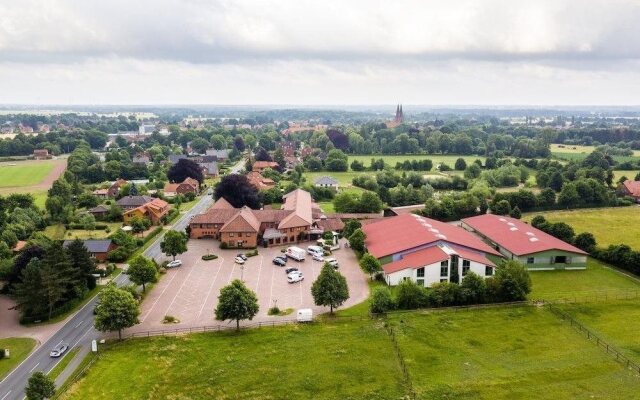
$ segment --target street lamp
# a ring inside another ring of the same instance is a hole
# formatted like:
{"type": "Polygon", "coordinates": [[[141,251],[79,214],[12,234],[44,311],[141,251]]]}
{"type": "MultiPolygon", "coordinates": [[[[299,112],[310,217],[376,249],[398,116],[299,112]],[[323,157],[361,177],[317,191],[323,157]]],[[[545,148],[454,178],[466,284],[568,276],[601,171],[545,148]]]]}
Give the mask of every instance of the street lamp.
{"type": "Polygon", "coordinates": [[[242,265],[240,266],[241,272],[241,281],[243,281],[244,283],[243,277],[244,265],[242,265]]]}

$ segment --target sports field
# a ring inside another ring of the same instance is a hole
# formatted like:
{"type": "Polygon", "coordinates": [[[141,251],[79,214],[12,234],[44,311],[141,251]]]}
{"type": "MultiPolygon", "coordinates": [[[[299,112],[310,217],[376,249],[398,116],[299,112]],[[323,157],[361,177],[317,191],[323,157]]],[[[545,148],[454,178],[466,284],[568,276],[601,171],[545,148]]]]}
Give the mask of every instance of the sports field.
{"type": "Polygon", "coordinates": [[[0,195],[7,195],[13,193],[29,193],[33,195],[36,205],[44,209],[47,191],[55,180],[65,171],[67,161],[66,158],[59,158],[54,160],[34,160],[0,163],[0,195]]]}
{"type": "Polygon", "coordinates": [[[603,208],[545,212],[526,214],[522,220],[529,221],[536,215],[543,215],[548,221],[555,222],[564,222],[572,226],[576,233],[587,232],[591,232],[596,238],[599,247],[605,247],[612,244],[626,244],[637,250],[640,250],[640,211],[640,207],[636,206],[631,206],[627,207],[603,208]]]}

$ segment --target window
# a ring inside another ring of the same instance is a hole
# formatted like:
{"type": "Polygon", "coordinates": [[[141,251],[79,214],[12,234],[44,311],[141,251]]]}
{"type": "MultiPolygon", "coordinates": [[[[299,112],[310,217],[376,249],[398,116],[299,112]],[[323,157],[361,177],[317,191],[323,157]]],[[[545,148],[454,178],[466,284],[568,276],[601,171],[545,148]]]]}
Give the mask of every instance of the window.
{"type": "Polygon", "coordinates": [[[449,274],[448,262],[447,261],[443,261],[441,264],[440,276],[443,277],[447,277],[449,274]]]}
{"type": "Polygon", "coordinates": [[[229,237],[234,237],[234,233],[229,233],[229,237]]]}
{"type": "Polygon", "coordinates": [[[466,276],[470,269],[470,266],[463,266],[462,271],[462,276],[466,276]]]}
{"type": "Polygon", "coordinates": [[[468,260],[463,260],[462,266],[465,267],[470,267],[470,261],[468,260]]]}
{"type": "Polygon", "coordinates": [[[527,260],[527,264],[533,264],[535,260],[534,257],[528,257],[527,260]]]}
{"type": "Polygon", "coordinates": [[[418,286],[423,287],[424,287],[424,279],[417,279],[416,283],[417,283],[418,286]]]}
{"type": "Polygon", "coordinates": [[[251,233],[246,233],[245,235],[246,237],[250,237],[251,235],[251,233]]]}
{"type": "Polygon", "coordinates": [[[423,267],[417,269],[417,277],[422,278],[425,276],[425,268],[423,267]]]}
{"type": "Polygon", "coordinates": [[[485,266],[485,276],[492,276],[493,274],[493,267],[489,266],[485,266]]]}
{"type": "Polygon", "coordinates": [[[238,237],[242,237],[242,233],[240,231],[238,234],[238,237]]]}
{"type": "Polygon", "coordinates": [[[441,278],[440,281],[441,283],[446,282],[449,280],[445,278],[441,278]]]}

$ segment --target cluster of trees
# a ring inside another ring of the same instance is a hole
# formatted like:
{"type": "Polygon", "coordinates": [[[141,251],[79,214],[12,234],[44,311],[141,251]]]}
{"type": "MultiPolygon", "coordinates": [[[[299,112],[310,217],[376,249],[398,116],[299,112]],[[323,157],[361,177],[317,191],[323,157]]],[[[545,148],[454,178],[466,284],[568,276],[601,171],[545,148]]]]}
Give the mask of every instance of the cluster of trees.
{"type": "MultiPolygon", "coordinates": [[[[134,164],[132,161],[132,154],[126,150],[118,150],[110,151],[105,154],[105,160],[103,163],[86,142],[81,142],[75,148],[68,158],[67,170],[73,173],[79,182],[84,183],[98,183],[108,180],[112,181],[119,178],[128,179],[144,179],[152,177],[152,173],[145,164],[134,164]]],[[[159,164],[154,167],[156,172],[162,168],[159,164]]]]}
{"type": "Polygon", "coordinates": [[[344,191],[336,195],[333,200],[333,204],[336,212],[341,213],[377,213],[383,210],[383,204],[379,196],[375,193],[367,191],[361,193],[357,193],[344,191]]]}
{"type": "Polygon", "coordinates": [[[568,243],[574,244],[578,247],[588,252],[593,251],[596,245],[593,235],[587,232],[576,235],[574,229],[569,225],[563,222],[558,222],[554,223],[546,220],[543,216],[537,214],[531,221],[532,226],[568,243]]]}
{"type": "Polygon", "coordinates": [[[33,321],[39,319],[49,319],[59,312],[65,311],[75,300],[83,298],[87,291],[93,289],[96,284],[93,274],[95,266],[90,254],[80,240],[73,240],[65,249],[60,242],[50,242],[42,237],[39,242],[32,244],[26,248],[15,258],[12,270],[7,276],[11,292],[19,307],[23,321],[33,321]]]}
{"type": "Polygon", "coordinates": [[[495,276],[486,279],[472,272],[467,273],[460,284],[448,282],[438,283],[429,288],[420,287],[411,280],[405,280],[399,284],[394,298],[387,287],[376,288],[372,294],[370,309],[372,313],[383,313],[395,309],[413,309],[429,307],[440,307],[500,302],[524,301],[531,290],[531,280],[525,266],[513,260],[504,262],[497,267],[495,276]]]}
{"type": "Polygon", "coordinates": [[[421,174],[413,172],[407,173],[405,172],[401,175],[397,174],[390,170],[384,170],[372,175],[361,175],[352,179],[352,185],[377,193],[381,200],[392,206],[400,206],[424,203],[427,199],[432,197],[434,189],[424,178],[421,174]]]}
{"type": "Polygon", "coordinates": [[[5,197],[0,196],[0,260],[8,260],[12,255],[11,251],[15,246],[19,240],[26,240],[35,232],[44,229],[46,225],[46,220],[41,211],[34,204],[32,194],[12,194],[5,197]]]}

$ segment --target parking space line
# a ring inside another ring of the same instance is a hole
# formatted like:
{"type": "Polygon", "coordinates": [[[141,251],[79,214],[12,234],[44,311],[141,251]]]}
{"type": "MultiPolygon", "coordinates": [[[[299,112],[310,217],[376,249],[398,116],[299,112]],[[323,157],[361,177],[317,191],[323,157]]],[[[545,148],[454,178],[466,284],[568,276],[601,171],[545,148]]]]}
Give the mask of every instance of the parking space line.
{"type": "Polygon", "coordinates": [[[183,281],[171,302],[167,308],[164,314],[167,315],[168,312],[171,308],[176,299],[182,290],[185,284],[189,279],[194,270],[196,270],[195,265],[191,267],[191,269],[183,281]]]}
{"type": "Polygon", "coordinates": [[[227,284],[231,282],[233,275],[233,273],[235,269],[236,264],[238,264],[234,261],[236,260],[234,260],[232,269],[228,279],[227,284]]]}
{"type": "Polygon", "coordinates": [[[268,307],[271,307],[273,300],[273,291],[274,277],[276,269],[277,268],[273,268],[272,271],[272,275],[270,289],[270,295],[268,307]]]}
{"type": "Polygon", "coordinates": [[[224,263],[224,259],[222,256],[220,259],[220,264],[218,269],[210,286],[209,290],[205,299],[198,314],[197,319],[199,319],[209,298],[211,294],[217,278],[219,273],[222,269],[223,263],[224,263]]]}
{"type": "Polygon", "coordinates": [[[158,297],[156,299],[149,310],[148,311],[145,315],[140,321],[140,323],[144,322],[146,319],[151,313],[155,307],[160,298],[162,298],[165,292],[175,278],[178,274],[178,271],[175,271],[172,278],[169,281],[158,297]]]}
{"type": "Polygon", "coordinates": [[[264,258],[261,254],[260,256],[261,260],[260,263],[259,271],[258,275],[257,280],[255,291],[256,295],[258,292],[258,288],[259,288],[261,272],[263,265],[264,258]]]}

